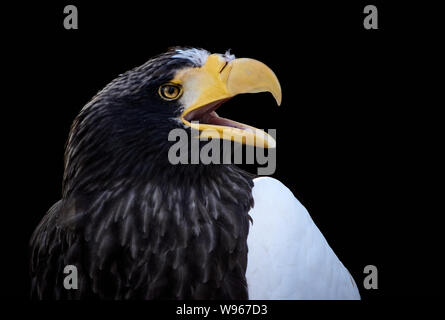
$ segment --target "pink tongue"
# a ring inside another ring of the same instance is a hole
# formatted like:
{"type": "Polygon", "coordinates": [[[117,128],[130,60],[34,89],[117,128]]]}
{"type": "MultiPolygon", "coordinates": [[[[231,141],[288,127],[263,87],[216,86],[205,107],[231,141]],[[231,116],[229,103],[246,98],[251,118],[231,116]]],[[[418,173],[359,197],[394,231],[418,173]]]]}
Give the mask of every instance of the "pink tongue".
{"type": "Polygon", "coordinates": [[[236,128],[241,129],[245,129],[240,125],[231,120],[220,117],[213,110],[213,112],[206,114],[200,119],[200,123],[204,124],[208,124],[224,126],[236,128]]]}
{"type": "MultiPolygon", "coordinates": [[[[209,104],[205,106],[198,109],[195,109],[185,116],[185,119],[189,121],[197,120],[203,123],[203,119],[204,119],[210,116],[223,102],[229,100],[227,99],[222,99],[209,104]]],[[[217,116],[216,114],[215,112],[215,116],[217,116]]]]}

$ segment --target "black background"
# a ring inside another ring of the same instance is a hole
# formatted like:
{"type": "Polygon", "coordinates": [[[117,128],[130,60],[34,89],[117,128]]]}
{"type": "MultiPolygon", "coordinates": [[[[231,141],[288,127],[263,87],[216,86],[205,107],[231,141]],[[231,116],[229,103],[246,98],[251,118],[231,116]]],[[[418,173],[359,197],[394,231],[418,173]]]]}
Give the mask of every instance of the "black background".
{"type": "Polygon", "coordinates": [[[430,32],[420,28],[413,14],[425,18],[430,10],[373,1],[379,10],[379,30],[363,29],[364,2],[338,3],[313,1],[288,3],[233,2],[153,2],[87,3],[61,0],[59,4],[25,4],[4,11],[5,20],[9,17],[4,38],[4,66],[9,87],[3,87],[5,99],[2,122],[4,183],[1,242],[2,297],[27,300],[29,287],[27,243],[32,231],[50,206],[60,198],[64,146],[72,120],[94,94],[119,74],[142,63],[171,46],[182,45],[202,47],[212,52],[225,52],[228,48],[238,57],[250,57],[264,62],[273,69],[282,83],[283,105],[277,109],[271,96],[262,94],[238,97],[220,112],[225,116],[257,127],[277,129],[277,170],[274,176],[288,186],[307,209],[333,249],[355,278],[364,301],[406,296],[426,296],[440,293],[439,228],[436,219],[440,212],[431,208],[430,184],[424,178],[431,177],[428,145],[434,126],[429,124],[429,96],[420,92],[420,88],[429,78],[425,73],[430,67],[430,32]],[[63,29],[63,7],[68,4],[76,4],[79,11],[79,30],[63,29]],[[379,273],[379,290],[363,289],[363,268],[369,264],[377,266],[379,273]]]}

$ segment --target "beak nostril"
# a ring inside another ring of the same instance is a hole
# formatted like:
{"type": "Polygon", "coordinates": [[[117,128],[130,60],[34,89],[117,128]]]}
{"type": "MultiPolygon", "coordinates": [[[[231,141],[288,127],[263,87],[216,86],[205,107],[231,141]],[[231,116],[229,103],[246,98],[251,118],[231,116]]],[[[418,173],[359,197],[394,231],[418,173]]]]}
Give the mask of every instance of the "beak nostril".
{"type": "Polygon", "coordinates": [[[219,73],[222,73],[224,69],[225,69],[228,64],[227,60],[220,70],[219,73]]]}

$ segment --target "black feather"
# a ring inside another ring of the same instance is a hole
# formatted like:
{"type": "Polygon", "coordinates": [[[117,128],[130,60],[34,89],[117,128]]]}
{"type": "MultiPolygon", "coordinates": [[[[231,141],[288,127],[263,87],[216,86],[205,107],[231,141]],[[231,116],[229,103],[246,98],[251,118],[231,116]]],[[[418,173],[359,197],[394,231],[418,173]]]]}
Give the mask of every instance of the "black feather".
{"type": "Polygon", "coordinates": [[[32,298],[71,299],[91,298],[108,299],[244,299],[248,298],[245,274],[247,263],[247,237],[249,225],[248,211],[253,205],[251,190],[253,184],[251,176],[233,165],[171,165],[167,158],[170,143],[167,138],[168,132],[180,125],[173,119],[180,114],[179,106],[173,102],[166,102],[157,95],[159,85],[169,80],[178,69],[193,66],[189,60],[172,59],[170,51],[120,76],[101,91],[82,110],[73,124],[66,147],[62,199],[49,210],[35,231],[30,242],[31,256],[32,298]],[[78,268],[79,290],[66,290],[63,286],[63,268],[70,263],[78,268]]]}

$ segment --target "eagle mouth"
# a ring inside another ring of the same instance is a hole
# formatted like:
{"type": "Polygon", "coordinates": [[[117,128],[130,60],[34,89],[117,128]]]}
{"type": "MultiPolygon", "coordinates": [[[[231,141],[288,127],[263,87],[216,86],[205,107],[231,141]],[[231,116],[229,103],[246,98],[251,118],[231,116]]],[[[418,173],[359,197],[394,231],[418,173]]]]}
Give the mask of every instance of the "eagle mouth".
{"type": "Polygon", "coordinates": [[[219,55],[210,55],[202,66],[180,70],[171,82],[181,84],[186,92],[191,94],[182,96],[180,103],[184,108],[180,118],[184,125],[198,131],[193,137],[205,140],[211,138],[234,141],[242,144],[267,148],[275,148],[275,139],[263,131],[254,127],[228,119],[219,116],[216,111],[223,103],[240,94],[264,92],[270,92],[279,106],[281,102],[281,88],[278,80],[272,70],[262,63],[256,60],[245,58],[236,59],[228,62],[219,55]]]}
{"type": "Polygon", "coordinates": [[[204,124],[209,125],[240,129],[241,130],[248,130],[249,126],[237,122],[226,118],[220,117],[215,111],[224,103],[232,98],[227,98],[212,102],[197,109],[193,110],[188,113],[183,117],[186,121],[191,122],[197,122],[200,124],[204,124]]]}

